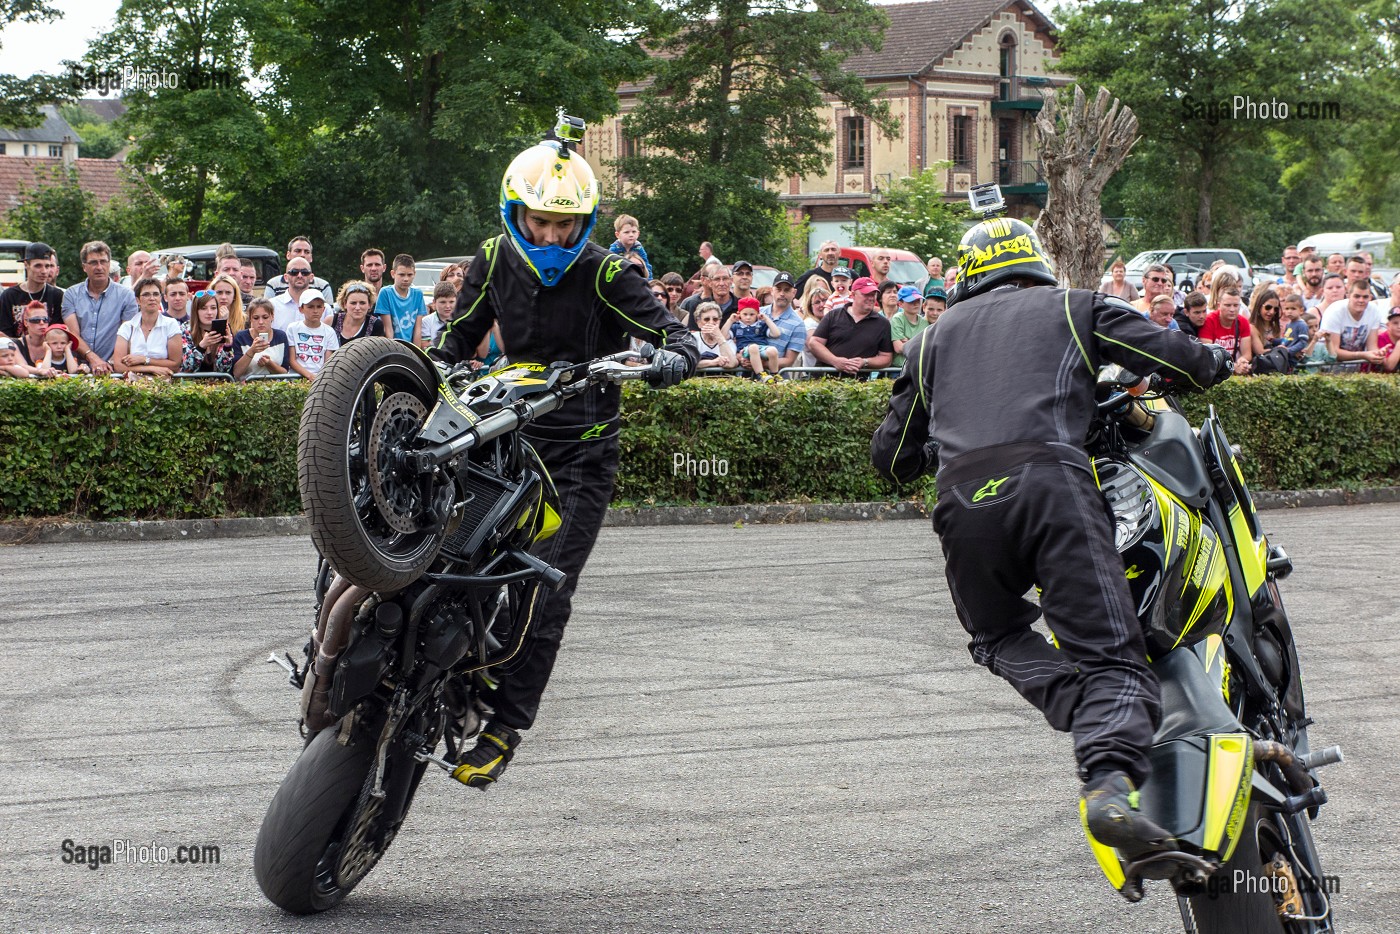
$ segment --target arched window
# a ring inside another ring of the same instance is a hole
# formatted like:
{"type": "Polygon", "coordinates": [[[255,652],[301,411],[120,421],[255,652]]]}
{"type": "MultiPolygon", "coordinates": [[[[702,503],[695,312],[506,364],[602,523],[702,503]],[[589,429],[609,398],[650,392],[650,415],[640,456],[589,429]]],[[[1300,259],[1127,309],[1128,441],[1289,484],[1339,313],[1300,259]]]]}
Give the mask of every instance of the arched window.
{"type": "Polygon", "coordinates": [[[1015,86],[1016,70],[1016,42],[1015,33],[1006,30],[1001,36],[998,43],[999,47],[999,90],[998,99],[1004,101],[1014,99],[1017,90],[1015,86]]]}

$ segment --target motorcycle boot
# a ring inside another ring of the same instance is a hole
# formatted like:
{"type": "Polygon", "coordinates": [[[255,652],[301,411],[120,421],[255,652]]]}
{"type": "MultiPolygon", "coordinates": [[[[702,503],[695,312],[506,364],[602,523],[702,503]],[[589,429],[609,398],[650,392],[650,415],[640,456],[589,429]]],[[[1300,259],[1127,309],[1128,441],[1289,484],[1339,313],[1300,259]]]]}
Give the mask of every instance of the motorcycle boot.
{"type": "Polygon", "coordinates": [[[521,738],[518,732],[501,724],[493,722],[478,735],[476,746],[462,756],[460,763],[452,772],[452,777],[470,787],[486,788],[497,781],[504,772],[521,738]]]}
{"type": "Polygon", "coordinates": [[[1129,862],[1149,853],[1177,849],[1177,843],[1173,836],[1137,810],[1139,793],[1131,779],[1124,772],[1116,771],[1092,779],[1082,788],[1080,808],[1084,825],[1095,841],[1118,850],[1129,862]]]}

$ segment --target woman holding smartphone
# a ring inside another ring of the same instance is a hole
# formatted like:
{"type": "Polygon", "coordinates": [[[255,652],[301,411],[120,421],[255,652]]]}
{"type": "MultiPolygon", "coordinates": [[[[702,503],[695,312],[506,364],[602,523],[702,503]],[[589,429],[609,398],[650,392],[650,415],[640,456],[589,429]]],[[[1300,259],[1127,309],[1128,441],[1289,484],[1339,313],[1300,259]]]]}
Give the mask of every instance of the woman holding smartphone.
{"type": "Polygon", "coordinates": [[[208,372],[231,373],[235,354],[227,333],[228,321],[218,318],[219,311],[214,291],[202,290],[194,295],[188,322],[181,325],[184,352],[180,373],[204,373],[208,372]]]}
{"type": "Polygon", "coordinates": [[[251,376],[287,373],[288,349],[289,343],[285,332],[273,328],[275,312],[272,302],[265,298],[258,298],[250,302],[248,310],[249,327],[236,335],[233,344],[234,360],[231,371],[237,380],[244,380],[251,376]]]}
{"type": "Polygon", "coordinates": [[[245,311],[243,307],[239,284],[228,274],[218,276],[210,282],[208,289],[214,292],[219,310],[218,318],[228,321],[228,333],[236,334],[245,328],[245,311]]]}

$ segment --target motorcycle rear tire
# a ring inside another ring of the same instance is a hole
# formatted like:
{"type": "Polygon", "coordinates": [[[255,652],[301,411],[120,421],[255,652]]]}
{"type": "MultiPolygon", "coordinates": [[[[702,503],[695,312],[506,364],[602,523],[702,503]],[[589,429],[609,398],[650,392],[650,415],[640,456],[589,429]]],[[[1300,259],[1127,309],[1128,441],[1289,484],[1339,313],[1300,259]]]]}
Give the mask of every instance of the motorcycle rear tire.
{"type": "Polygon", "coordinates": [[[1256,886],[1253,891],[1235,891],[1235,872],[1244,871],[1255,881],[1265,878],[1257,831],[1258,826],[1269,821],[1266,811],[1255,801],[1248,807],[1243,835],[1229,861],[1211,877],[1203,894],[1179,897],[1179,906],[1187,932],[1195,931],[1199,934],[1300,934],[1316,929],[1311,923],[1295,923],[1286,927],[1279,915],[1273,896],[1256,886]]]}
{"type": "Polygon", "coordinates": [[[255,878],[266,897],[280,908],[293,914],[306,915],[328,910],[344,899],[351,890],[333,886],[317,885],[317,875],[323,858],[336,837],[347,813],[356,803],[374,762],[374,744],[366,739],[352,745],[340,746],[335,728],[319,732],[294,763],[275,794],[257,836],[253,860],[255,878]]]}
{"type": "Polygon", "coordinates": [[[384,338],[368,337],[355,340],[333,354],[313,385],[303,410],[298,438],[298,474],[303,503],[315,546],[338,573],[356,585],[381,593],[397,591],[416,581],[431,565],[446,538],[446,529],[407,531],[391,526],[371,483],[396,485],[395,494],[416,501],[416,480],[382,470],[369,455],[371,428],[377,408],[393,395],[405,392],[430,412],[437,399],[437,385],[429,381],[432,365],[402,345],[384,338]]]}

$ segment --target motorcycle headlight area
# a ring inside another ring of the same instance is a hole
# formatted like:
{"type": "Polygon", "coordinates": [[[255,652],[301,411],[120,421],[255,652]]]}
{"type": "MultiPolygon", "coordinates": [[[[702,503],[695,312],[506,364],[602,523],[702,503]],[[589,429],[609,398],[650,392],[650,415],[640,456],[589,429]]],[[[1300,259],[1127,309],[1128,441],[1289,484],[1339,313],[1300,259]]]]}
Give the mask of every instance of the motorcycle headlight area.
{"type": "Polygon", "coordinates": [[[1121,553],[1137,541],[1152,524],[1157,507],[1155,497],[1148,481],[1137,469],[1120,461],[1101,459],[1094,463],[1101,490],[1114,515],[1114,548],[1121,553]]]}

